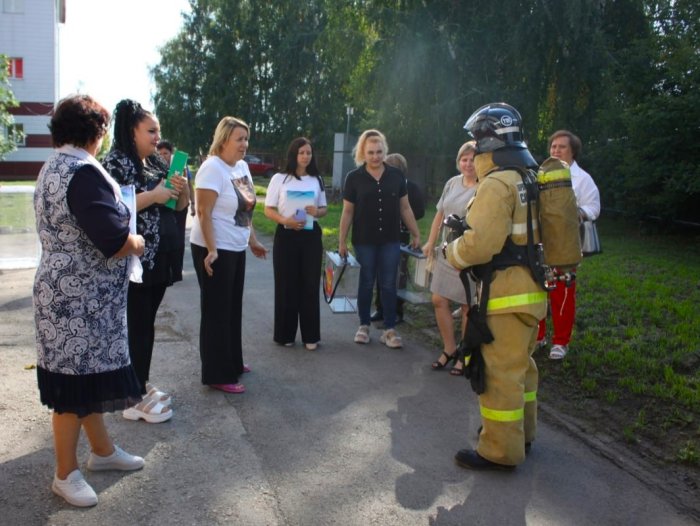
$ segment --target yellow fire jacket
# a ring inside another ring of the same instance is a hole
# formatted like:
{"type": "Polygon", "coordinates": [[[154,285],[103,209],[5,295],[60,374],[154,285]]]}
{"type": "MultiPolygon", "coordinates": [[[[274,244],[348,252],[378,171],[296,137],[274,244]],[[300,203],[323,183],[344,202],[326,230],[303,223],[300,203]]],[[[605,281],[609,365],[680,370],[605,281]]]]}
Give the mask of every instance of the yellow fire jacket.
{"type": "MultiPolygon", "coordinates": [[[[446,255],[449,263],[456,268],[461,269],[489,262],[493,257],[501,252],[508,237],[517,245],[522,246],[527,245],[527,193],[519,173],[512,170],[501,170],[497,168],[480,178],[479,188],[467,211],[467,222],[470,227],[461,237],[447,246],[446,255]]],[[[513,266],[502,270],[494,270],[487,307],[487,315],[514,313],[528,313],[540,320],[546,316],[547,294],[534,280],[529,269],[524,266],[513,266]]],[[[537,207],[533,202],[532,210],[534,241],[539,243],[539,233],[537,227],[537,207]]]]}

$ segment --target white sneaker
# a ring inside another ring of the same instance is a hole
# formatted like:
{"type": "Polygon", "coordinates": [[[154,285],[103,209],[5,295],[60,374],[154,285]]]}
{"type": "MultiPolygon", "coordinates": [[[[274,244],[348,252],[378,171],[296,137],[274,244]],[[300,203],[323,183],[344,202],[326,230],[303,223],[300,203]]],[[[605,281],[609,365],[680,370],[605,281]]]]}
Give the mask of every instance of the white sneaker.
{"type": "Polygon", "coordinates": [[[354,337],[354,342],[356,343],[365,344],[369,343],[370,339],[369,332],[369,325],[360,325],[354,337]]]}
{"type": "Polygon", "coordinates": [[[93,452],[91,452],[87,462],[87,469],[94,471],[116,470],[127,471],[137,470],[143,468],[145,463],[143,458],[138,456],[132,455],[124,451],[115,444],[114,451],[111,455],[105,457],[97,455],[93,452]]]}
{"type": "Polygon", "coordinates": [[[563,345],[556,344],[551,347],[549,355],[550,360],[562,360],[566,355],[568,351],[568,345],[563,345]]]}
{"type": "Polygon", "coordinates": [[[380,338],[380,342],[391,348],[402,348],[402,339],[394,329],[388,329],[383,332],[380,338]]]}
{"type": "Polygon", "coordinates": [[[85,480],[79,469],[76,469],[69,474],[65,480],[59,480],[55,474],[51,489],[56,494],[62,497],[69,503],[75,506],[82,507],[88,507],[96,505],[98,501],[97,495],[90,485],[85,480]]]}

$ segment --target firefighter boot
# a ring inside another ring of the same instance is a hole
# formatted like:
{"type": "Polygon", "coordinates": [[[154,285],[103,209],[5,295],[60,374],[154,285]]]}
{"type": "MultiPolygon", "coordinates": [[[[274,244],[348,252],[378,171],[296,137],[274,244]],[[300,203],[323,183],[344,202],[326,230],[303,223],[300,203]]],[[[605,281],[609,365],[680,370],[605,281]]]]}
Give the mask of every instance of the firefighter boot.
{"type": "Polygon", "coordinates": [[[455,461],[459,466],[467,469],[480,470],[500,470],[511,471],[515,469],[516,466],[499,464],[488,460],[480,456],[475,450],[467,449],[459,450],[455,457],[455,461]]]}

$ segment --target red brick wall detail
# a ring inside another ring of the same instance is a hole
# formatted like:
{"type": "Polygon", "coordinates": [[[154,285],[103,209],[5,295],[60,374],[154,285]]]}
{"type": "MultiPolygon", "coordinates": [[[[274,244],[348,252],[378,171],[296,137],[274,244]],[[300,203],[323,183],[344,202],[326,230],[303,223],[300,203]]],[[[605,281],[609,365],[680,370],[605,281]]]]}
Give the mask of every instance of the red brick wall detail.
{"type": "Polygon", "coordinates": [[[53,146],[51,136],[47,134],[43,135],[37,134],[30,134],[25,136],[25,147],[32,148],[52,148],[53,146]]]}
{"type": "Polygon", "coordinates": [[[0,162],[0,181],[5,180],[35,180],[44,163],[42,162],[0,162]]]}
{"type": "Polygon", "coordinates": [[[20,102],[20,106],[13,108],[9,108],[8,110],[11,115],[18,116],[52,116],[54,104],[45,102],[20,102]]]}

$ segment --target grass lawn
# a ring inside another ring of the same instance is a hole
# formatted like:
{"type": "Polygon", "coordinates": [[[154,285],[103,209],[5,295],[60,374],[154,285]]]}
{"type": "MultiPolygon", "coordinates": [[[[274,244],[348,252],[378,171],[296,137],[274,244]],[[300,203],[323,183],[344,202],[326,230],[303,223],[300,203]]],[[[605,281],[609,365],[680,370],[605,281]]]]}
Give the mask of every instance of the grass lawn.
{"type": "MultiPolygon", "coordinates": [[[[570,410],[585,413],[605,427],[613,426],[622,438],[632,444],[652,443],[665,460],[700,466],[700,254],[697,234],[640,236],[638,225],[607,219],[599,223],[604,253],[585,260],[579,268],[577,279],[577,316],[570,354],[561,364],[540,360],[543,386],[550,384],[568,389],[566,403],[570,410]]],[[[548,397],[546,387],[541,394],[541,399],[559,403],[548,397]]],[[[561,388],[553,391],[561,397],[561,388]]]]}
{"type": "MultiPolygon", "coordinates": [[[[563,362],[551,362],[544,351],[536,355],[541,381],[538,397],[564,413],[586,420],[593,428],[625,441],[662,461],[686,465],[694,472],[700,468],[700,234],[640,235],[638,224],[604,217],[598,224],[604,254],[585,259],[578,269],[577,284],[577,318],[569,353],[563,362]]],[[[435,348],[435,358],[439,354],[440,340],[430,304],[408,305],[407,317],[412,337],[420,337],[435,348]]],[[[330,203],[328,215],[320,220],[326,250],[337,250],[339,220],[342,204],[330,203]]],[[[275,225],[262,214],[263,204],[259,202],[255,220],[256,230],[272,235],[275,225]]],[[[425,241],[435,208],[429,205],[427,215],[419,223],[425,241]]],[[[259,180],[257,188],[262,201],[265,192],[266,180],[259,180]]]]}
{"type": "MultiPolygon", "coordinates": [[[[33,203],[33,193],[21,193],[9,191],[0,191],[0,232],[5,234],[29,232],[35,230],[35,221],[33,203]]],[[[14,182],[10,183],[2,182],[0,186],[4,186],[11,191],[11,187],[24,186],[34,186],[34,181],[30,184],[21,182],[16,183],[14,182]]]]}

